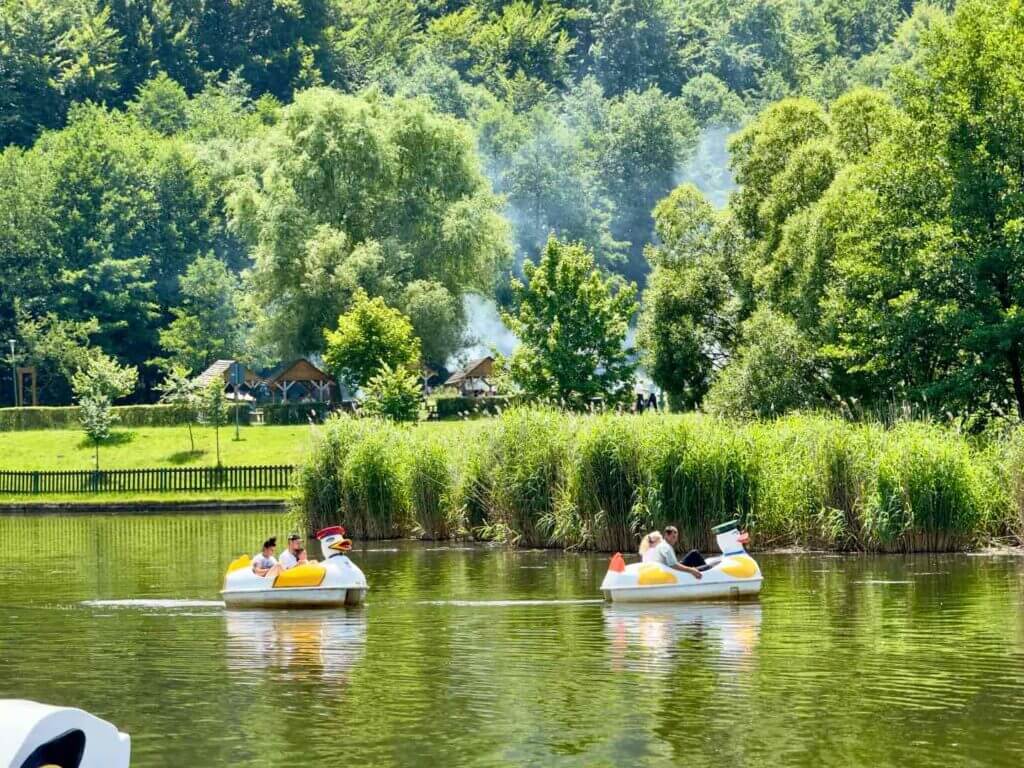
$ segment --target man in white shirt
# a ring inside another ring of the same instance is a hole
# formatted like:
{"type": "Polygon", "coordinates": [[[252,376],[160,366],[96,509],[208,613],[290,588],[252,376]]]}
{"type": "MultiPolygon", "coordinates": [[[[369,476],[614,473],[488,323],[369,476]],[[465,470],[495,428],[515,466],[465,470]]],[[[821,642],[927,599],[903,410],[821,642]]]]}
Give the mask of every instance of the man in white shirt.
{"type": "Polygon", "coordinates": [[[265,541],[263,545],[262,554],[255,556],[252,561],[252,568],[255,574],[263,578],[275,570],[280,570],[277,560],[274,556],[276,549],[276,537],[272,537],[265,541]]]}
{"type": "Polygon", "coordinates": [[[679,537],[678,529],[673,526],[669,526],[664,529],[663,539],[655,549],[656,554],[654,560],[663,564],[672,569],[690,574],[700,581],[702,573],[696,568],[680,563],[676,554],[675,545],[679,537]]]}
{"type": "Polygon", "coordinates": [[[288,570],[298,565],[298,553],[302,548],[300,535],[294,532],[289,535],[288,540],[287,548],[280,559],[280,565],[283,570],[288,570]]]}

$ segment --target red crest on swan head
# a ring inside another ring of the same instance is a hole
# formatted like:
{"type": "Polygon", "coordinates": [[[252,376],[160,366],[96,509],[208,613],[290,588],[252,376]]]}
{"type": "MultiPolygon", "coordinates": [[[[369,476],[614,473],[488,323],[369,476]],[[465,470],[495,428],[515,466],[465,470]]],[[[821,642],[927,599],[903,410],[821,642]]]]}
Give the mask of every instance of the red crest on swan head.
{"type": "Polygon", "coordinates": [[[336,535],[345,536],[345,529],[341,526],[330,526],[319,530],[315,535],[316,540],[322,540],[328,537],[336,535]]]}

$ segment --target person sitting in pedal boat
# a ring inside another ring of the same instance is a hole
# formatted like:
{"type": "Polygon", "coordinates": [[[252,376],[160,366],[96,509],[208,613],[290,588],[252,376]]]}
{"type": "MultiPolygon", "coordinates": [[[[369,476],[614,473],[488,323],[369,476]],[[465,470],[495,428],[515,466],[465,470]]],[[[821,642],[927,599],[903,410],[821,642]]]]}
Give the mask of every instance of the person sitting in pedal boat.
{"type": "MultiPolygon", "coordinates": [[[[655,562],[660,562],[671,569],[688,573],[697,579],[701,579],[702,575],[698,568],[688,564],[695,550],[688,554],[683,563],[679,562],[675,549],[675,545],[679,538],[678,529],[674,526],[667,526],[664,530],[663,541],[656,548],[655,562]]],[[[696,557],[700,557],[699,552],[696,557]]],[[[703,558],[700,559],[703,564],[703,558]]]]}
{"type": "Polygon", "coordinates": [[[298,533],[293,532],[288,537],[287,548],[280,559],[279,564],[283,570],[288,570],[294,567],[298,564],[298,552],[302,549],[301,538],[298,533]]]}
{"type": "Polygon", "coordinates": [[[255,556],[252,560],[252,569],[255,574],[261,577],[265,577],[273,571],[280,571],[280,567],[277,560],[274,556],[276,548],[276,537],[272,537],[264,542],[261,554],[255,556]]]}
{"type": "Polygon", "coordinates": [[[645,563],[654,562],[658,560],[657,549],[658,545],[663,541],[662,534],[658,531],[652,531],[642,538],[639,548],[639,554],[641,557],[641,561],[645,563]]]}

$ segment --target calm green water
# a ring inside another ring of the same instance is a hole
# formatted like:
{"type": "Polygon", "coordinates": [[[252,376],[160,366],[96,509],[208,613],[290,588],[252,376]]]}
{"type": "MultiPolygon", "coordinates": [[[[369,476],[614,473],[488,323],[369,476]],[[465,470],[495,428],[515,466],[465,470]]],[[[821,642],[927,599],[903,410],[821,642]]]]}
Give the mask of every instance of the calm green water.
{"type": "Polygon", "coordinates": [[[228,612],[214,602],[225,563],[272,533],[285,534],[280,518],[263,514],[205,517],[0,517],[0,549],[8,560],[0,575],[0,697],[25,697],[87,708],[132,734],[135,768],[256,766],[269,764],[384,766],[629,766],[716,763],[734,766],[1020,766],[1024,761],[1024,558],[981,556],[901,557],[761,556],[766,586],[759,602],[619,609],[594,601],[606,557],[471,547],[384,543],[353,553],[373,585],[368,606],[358,611],[228,612]]]}

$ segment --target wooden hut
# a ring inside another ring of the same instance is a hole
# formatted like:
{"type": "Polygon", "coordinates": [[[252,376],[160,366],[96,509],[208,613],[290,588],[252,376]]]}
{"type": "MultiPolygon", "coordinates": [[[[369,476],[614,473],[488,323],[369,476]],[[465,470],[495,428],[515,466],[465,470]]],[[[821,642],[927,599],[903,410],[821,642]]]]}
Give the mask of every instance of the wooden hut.
{"type": "Polygon", "coordinates": [[[460,394],[468,397],[489,394],[492,388],[489,380],[493,373],[494,358],[490,356],[471,361],[465,368],[454,373],[445,381],[443,385],[457,388],[460,394]]]}
{"type": "Polygon", "coordinates": [[[332,393],[335,383],[332,377],[305,358],[299,358],[276,368],[266,379],[266,383],[273,397],[279,394],[282,403],[301,401],[305,399],[327,402],[332,400],[332,393]]]}

